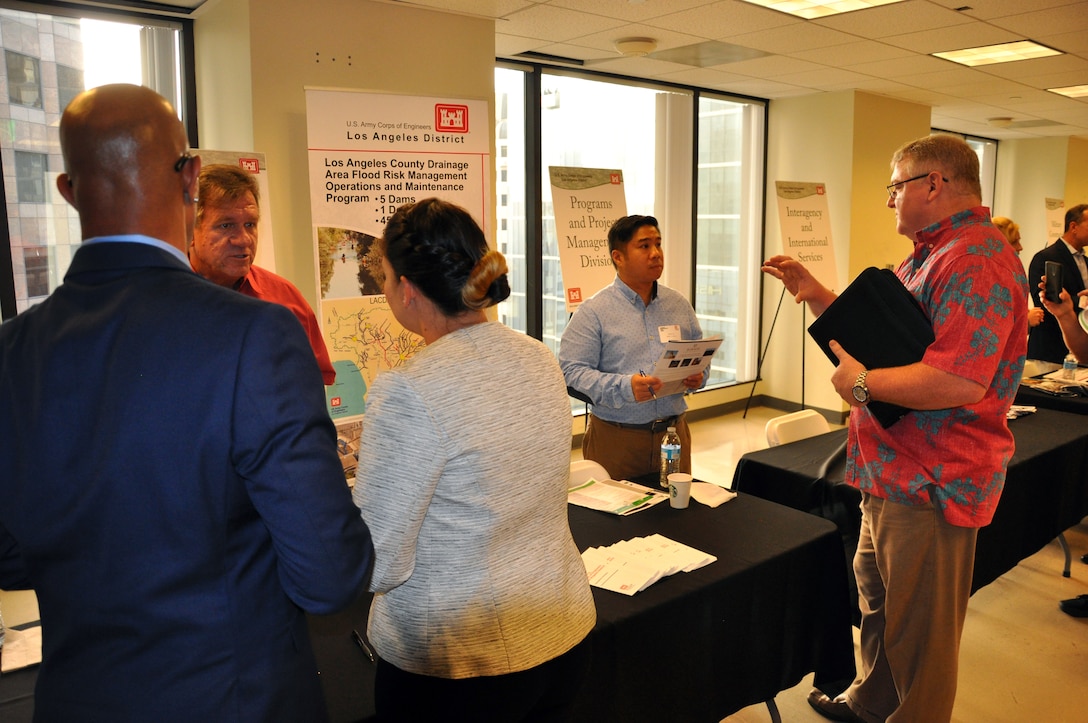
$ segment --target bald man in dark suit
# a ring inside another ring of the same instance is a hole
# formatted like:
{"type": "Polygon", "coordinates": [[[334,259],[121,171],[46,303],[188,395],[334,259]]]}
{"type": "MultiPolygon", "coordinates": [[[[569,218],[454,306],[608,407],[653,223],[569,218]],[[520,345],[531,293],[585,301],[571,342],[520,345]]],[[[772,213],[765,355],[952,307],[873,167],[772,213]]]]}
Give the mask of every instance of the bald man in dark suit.
{"type": "Polygon", "coordinates": [[[63,283],[48,299],[0,328],[0,588],[36,590],[45,640],[35,699],[36,721],[318,721],[328,717],[303,613],[332,613],[352,603],[365,588],[374,554],[370,536],[350,498],[335,445],[335,430],[326,412],[320,375],[303,330],[289,309],[222,289],[192,273],[185,254],[193,229],[199,158],[190,156],[183,127],[168,102],[147,88],[115,84],[83,92],[69,104],[59,126],[66,171],[57,178],[58,191],[79,213],[83,239],[63,283]]]}

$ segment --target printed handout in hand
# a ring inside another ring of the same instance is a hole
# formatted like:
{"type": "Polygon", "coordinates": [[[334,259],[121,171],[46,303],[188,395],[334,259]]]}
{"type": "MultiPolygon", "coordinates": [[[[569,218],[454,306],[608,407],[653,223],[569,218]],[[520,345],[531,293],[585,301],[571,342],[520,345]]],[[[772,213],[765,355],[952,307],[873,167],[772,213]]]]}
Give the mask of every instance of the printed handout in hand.
{"type": "Polygon", "coordinates": [[[686,388],[683,383],[684,379],[697,373],[701,373],[710,366],[713,356],[722,343],[722,337],[712,337],[696,340],[674,340],[666,342],[666,346],[661,356],[653,367],[652,374],[663,382],[663,386],[656,390],[656,396],[661,397],[685,392],[686,388]]]}

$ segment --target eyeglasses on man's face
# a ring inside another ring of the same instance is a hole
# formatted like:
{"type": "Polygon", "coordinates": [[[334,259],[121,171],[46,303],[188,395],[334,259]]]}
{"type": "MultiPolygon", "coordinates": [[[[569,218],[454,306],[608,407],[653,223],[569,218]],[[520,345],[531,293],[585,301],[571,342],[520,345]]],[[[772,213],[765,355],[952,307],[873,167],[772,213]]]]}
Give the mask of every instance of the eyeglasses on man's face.
{"type": "MultiPolygon", "coordinates": [[[[926,178],[933,173],[935,173],[934,170],[923,174],[887,185],[886,188],[890,199],[895,199],[901,187],[910,182],[926,178]]],[[[945,183],[949,182],[949,179],[942,177],[942,179],[945,183]]]]}
{"type": "Polygon", "coordinates": [[[174,171],[180,173],[184,166],[194,158],[189,152],[185,152],[177,160],[174,165],[174,171]]]}

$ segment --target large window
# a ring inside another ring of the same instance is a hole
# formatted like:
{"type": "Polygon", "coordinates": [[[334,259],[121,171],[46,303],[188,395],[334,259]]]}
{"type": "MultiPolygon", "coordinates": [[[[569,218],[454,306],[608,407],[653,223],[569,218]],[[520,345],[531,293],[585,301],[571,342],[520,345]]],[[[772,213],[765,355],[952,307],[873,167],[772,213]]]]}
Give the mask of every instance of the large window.
{"type": "Polygon", "coordinates": [[[511,296],[499,305],[499,320],[508,326],[524,333],[529,333],[527,301],[527,206],[525,128],[526,124],[525,77],[523,72],[499,68],[495,76],[496,98],[496,164],[497,234],[497,249],[507,257],[511,290],[511,296]],[[518,160],[511,164],[511,158],[518,160]]]}
{"type": "Polygon", "coordinates": [[[698,89],[637,83],[588,74],[553,71],[534,65],[496,69],[496,156],[498,244],[510,263],[512,296],[500,309],[500,318],[511,326],[539,338],[556,353],[568,319],[550,193],[549,166],[620,169],[623,173],[627,212],[654,215],[661,222],[666,261],[662,282],[691,298],[705,335],[722,335],[724,342],[712,364],[710,384],[726,384],[754,379],[758,334],[758,262],[761,254],[764,139],[764,103],[704,93],[698,89]]]}
{"type": "MultiPolygon", "coordinates": [[[[556,352],[568,319],[550,189],[549,166],[622,169],[628,214],[655,215],[656,135],[656,104],[661,91],[592,79],[544,73],[542,88],[541,135],[541,184],[544,189],[541,212],[543,224],[543,283],[541,289],[543,305],[542,341],[556,352]]],[[[681,241],[665,237],[666,267],[670,264],[670,248],[681,241]]]]}
{"type": "Polygon", "coordinates": [[[63,169],[57,129],[63,108],[83,89],[113,82],[143,83],[161,93],[183,112],[181,53],[184,23],[118,15],[116,21],[104,19],[101,11],[92,20],[68,9],[44,14],[0,7],[0,46],[4,53],[0,86],[8,89],[0,98],[0,165],[4,180],[4,215],[0,229],[0,261],[0,306],[6,319],[46,297],[60,282],[81,239],[77,215],[55,189],[56,178],[63,169]]]}
{"type": "Polygon", "coordinates": [[[695,253],[696,260],[694,304],[704,335],[723,337],[723,343],[713,359],[709,384],[754,380],[753,354],[758,340],[757,301],[762,230],[763,148],[764,109],[762,105],[702,95],[699,100],[695,253]]]}

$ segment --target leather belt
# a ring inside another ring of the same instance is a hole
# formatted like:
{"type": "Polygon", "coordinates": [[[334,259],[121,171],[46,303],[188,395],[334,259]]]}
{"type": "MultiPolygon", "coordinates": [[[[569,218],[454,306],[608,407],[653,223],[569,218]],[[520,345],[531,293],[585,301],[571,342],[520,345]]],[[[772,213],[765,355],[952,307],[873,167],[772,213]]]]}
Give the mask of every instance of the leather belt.
{"type": "Polygon", "coordinates": [[[666,418],[654,420],[650,422],[635,424],[616,422],[604,419],[592,414],[593,419],[603,423],[624,429],[647,431],[652,433],[665,432],[669,426],[676,426],[679,416],[673,416],[666,418]]]}

